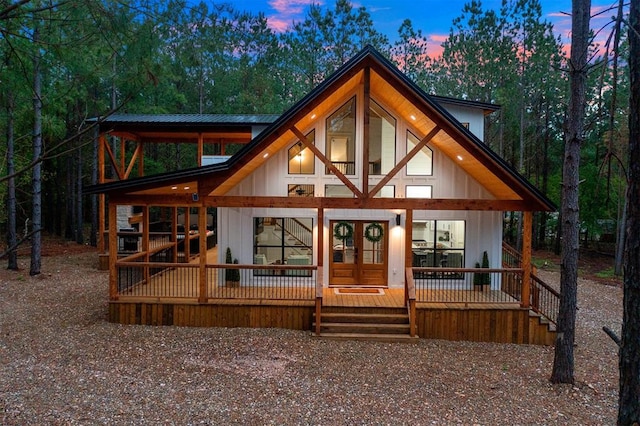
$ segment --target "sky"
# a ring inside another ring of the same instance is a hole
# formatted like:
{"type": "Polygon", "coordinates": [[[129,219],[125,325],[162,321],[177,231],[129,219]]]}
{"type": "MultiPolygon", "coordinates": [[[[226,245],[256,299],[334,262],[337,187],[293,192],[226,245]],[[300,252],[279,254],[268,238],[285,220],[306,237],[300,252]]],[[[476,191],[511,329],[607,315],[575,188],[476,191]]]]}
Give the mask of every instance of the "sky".
{"type": "MultiPolygon", "coordinates": [[[[354,7],[364,6],[370,14],[378,30],[386,35],[392,43],[397,37],[397,31],[403,21],[408,18],[412,21],[414,29],[422,31],[423,35],[428,36],[429,53],[437,55],[441,51],[440,45],[448,35],[452,20],[461,15],[462,8],[468,0],[351,0],[354,7]]],[[[333,8],[336,0],[231,0],[236,10],[264,13],[268,20],[269,26],[276,31],[283,31],[295,21],[303,20],[309,4],[314,3],[333,8]]],[[[570,44],[571,8],[571,0],[540,0],[543,10],[542,17],[553,24],[555,31],[561,36],[564,44],[570,44]]],[[[615,0],[592,0],[592,15],[615,4],[615,0]]],[[[591,26],[594,30],[600,28],[616,11],[611,11],[592,19],[591,26]]],[[[499,10],[502,0],[482,0],[483,10],[499,10]]],[[[602,38],[608,34],[608,30],[603,32],[602,38]]]]}

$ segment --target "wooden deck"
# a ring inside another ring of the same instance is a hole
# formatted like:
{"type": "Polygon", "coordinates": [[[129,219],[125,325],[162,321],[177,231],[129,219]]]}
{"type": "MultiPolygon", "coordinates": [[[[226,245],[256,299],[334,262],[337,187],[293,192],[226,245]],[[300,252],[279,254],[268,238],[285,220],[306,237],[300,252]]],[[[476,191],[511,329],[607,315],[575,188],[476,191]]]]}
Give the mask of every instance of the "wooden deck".
{"type": "MultiPolygon", "coordinates": [[[[315,311],[315,286],[309,277],[288,277],[301,282],[286,289],[286,297],[274,297],[283,288],[239,286],[228,287],[214,279],[209,279],[206,303],[198,303],[199,284],[198,269],[193,266],[200,261],[196,257],[190,264],[165,270],[153,276],[145,283],[120,292],[118,300],[110,301],[109,318],[112,322],[131,324],[221,327],[273,327],[306,330],[311,330],[315,311]],[[171,295],[167,296],[167,283],[171,283],[171,295]]],[[[500,291],[446,290],[417,290],[417,300],[431,300],[416,303],[416,324],[419,337],[452,340],[463,340],[513,343],[553,344],[554,336],[530,317],[528,310],[521,308],[518,300],[505,301],[505,293],[500,291]],[[465,298],[467,293],[472,293],[472,299],[465,298]],[[454,302],[450,300],[470,300],[466,302],[454,302]]],[[[406,311],[403,288],[381,288],[374,294],[370,288],[359,293],[358,288],[350,287],[354,291],[340,292],[340,287],[324,287],[322,309],[328,312],[355,310],[363,312],[374,312],[386,310],[406,311]]],[[[215,251],[211,250],[207,254],[208,262],[214,263],[217,259],[215,251]]]]}

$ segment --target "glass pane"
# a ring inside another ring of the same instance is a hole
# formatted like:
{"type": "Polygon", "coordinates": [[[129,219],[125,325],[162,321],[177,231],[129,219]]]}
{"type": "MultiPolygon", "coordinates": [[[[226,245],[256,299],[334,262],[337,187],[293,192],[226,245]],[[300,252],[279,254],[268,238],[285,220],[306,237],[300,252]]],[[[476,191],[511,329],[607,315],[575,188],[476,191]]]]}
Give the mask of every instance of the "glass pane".
{"type": "Polygon", "coordinates": [[[343,185],[325,185],[325,196],[328,197],[353,198],[356,195],[347,187],[343,185]]]}
{"type": "MultiPolygon", "coordinates": [[[[406,164],[407,175],[432,175],[433,152],[426,145],[406,164]]],[[[407,132],[407,153],[411,152],[420,141],[417,137],[410,132],[407,132]]]]}
{"type": "Polygon", "coordinates": [[[346,175],[351,175],[355,174],[355,146],[356,106],[354,97],[326,119],[326,156],[339,171],[346,175]]]}
{"type": "Polygon", "coordinates": [[[386,233],[386,225],[378,222],[363,223],[363,264],[380,264],[384,263],[384,252],[386,233]]]}
{"type": "MultiPolygon", "coordinates": [[[[314,169],[315,157],[309,148],[305,147],[301,142],[298,142],[288,149],[288,170],[289,174],[314,174],[314,169]]],[[[307,140],[314,144],[315,141],[315,131],[311,131],[307,136],[307,140]]]]}
{"type": "Polygon", "coordinates": [[[288,197],[314,197],[314,184],[288,184],[288,197]]]}
{"type": "Polygon", "coordinates": [[[405,198],[432,198],[432,186],[406,186],[406,191],[405,198]]]}
{"type": "Polygon", "coordinates": [[[332,238],[333,262],[338,263],[353,264],[355,263],[353,234],[355,229],[355,223],[346,221],[341,221],[339,222],[335,222],[332,227],[332,238]]]}
{"type": "Polygon", "coordinates": [[[385,185],[376,195],[375,193],[374,198],[394,198],[395,196],[395,186],[393,185],[385,185]]]}
{"type": "Polygon", "coordinates": [[[465,266],[464,254],[465,240],[465,221],[460,220],[416,221],[412,223],[413,229],[412,238],[413,266],[461,268],[465,266]]]}
{"type": "Polygon", "coordinates": [[[274,264],[278,265],[286,263],[311,265],[313,258],[313,218],[279,218],[265,217],[263,218],[254,218],[254,256],[253,263],[265,265],[274,264]]]}
{"type": "Polygon", "coordinates": [[[379,175],[388,173],[395,166],[395,138],[396,120],[381,107],[376,103],[372,101],[370,108],[369,143],[369,174],[374,175],[379,175]]]}

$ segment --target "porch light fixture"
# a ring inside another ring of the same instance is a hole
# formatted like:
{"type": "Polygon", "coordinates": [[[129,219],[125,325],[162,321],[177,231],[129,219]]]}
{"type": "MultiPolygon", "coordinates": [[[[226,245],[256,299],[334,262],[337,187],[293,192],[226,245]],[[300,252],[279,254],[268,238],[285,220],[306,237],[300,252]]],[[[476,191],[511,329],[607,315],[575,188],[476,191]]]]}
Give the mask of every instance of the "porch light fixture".
{"type": "Polygon", "coordinates": [[[176,186],[172,186],[171,189],[173,190],[177,190],[178,187],[176,186]]]}
{"type": "Polygon", "coordinates": [[[310,117],[311,119],[315,119],[316,118],[316,114],[314,112],[310,117]]]}
{"type": "Polygon", "coordinates": [[[191,189],[190,188],[189,186],[186,186],[182,189],[187,190],[191,189]]]}
{"type": "Polygon", "coordinates": [[[412,114],[411,113],[410,117],[414,122],[416,120],[416,116],[412,114]]]}
{"type": "Polygon", "coordinates": [[[266,159],[269,155],[269,153],[267,152],[263,154],[263,158],[265,158],[266,159]]]}
{"type": "Polygon", "coordinates": [[[395,221],[396,226],[400,226],[401,222],[401,216],[400,214],[396,214],[395,221]]]}

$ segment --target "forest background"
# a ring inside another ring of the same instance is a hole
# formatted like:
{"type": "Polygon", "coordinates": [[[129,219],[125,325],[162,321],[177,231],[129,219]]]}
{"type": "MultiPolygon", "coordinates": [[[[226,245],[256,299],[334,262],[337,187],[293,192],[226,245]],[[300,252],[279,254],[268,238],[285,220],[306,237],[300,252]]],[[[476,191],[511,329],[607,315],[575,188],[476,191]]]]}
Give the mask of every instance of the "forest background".
{"type": "MultiPolygon", "coordinates": [[[[506,0],[500,10],[485,10],[480,1],[470,0],[453,21],[441,56],[429,58],[427,40],[419,24],[406,19],[398,29],[398,39],[391,44],[386,35],[377,31],[366,7],[355,8],[346,0],[337,0],[331,7],[309,6],[303,19],[281,34],[269,29],[265,15],[238,11],[229,3],[198,3],[182,1],[50,0],[0,0],[0,82],[0,135],[4,139],[0,175],[0,231],[7,232],[13,198],[19,243],[41,229],[32,222],[34,176],[42,182],[42,231],[84,243],[95,244],[97,208],[93,199],[82,194],[83,186],[96,183],[96,131],[94,118],[112,113],[191,114],[281,114],[366,45],[373,45],[429,94],[500,104],[500,111],[486,117],[485,142],[559,206],[562,180],[563,136],[568,100],[567,57],[551,23],[543,19],[539,0],[506,0]]],[[[629,78],[625,63],[612,60],[614,53],[625,59],[628,49],[624,34],[617,44],[609,37],[603,45],[592,44],[587,92],[586,135],[581,155],[580,216],[582,245],[594,244],[613,253],[623,229],[627,162],[629,78]]],[[[145,175],[191,167],[197,164],[195,148],[166,144],[153,144],[145,153],[145,175]]],[[[558,214],[538,213],[534,221],[534,248],[553,247],[560,252],[558,214]]],[[[517,215],[505,218],[505,238],[517,245],[517,215]]],[[[613,17],[609,28],[598,28],[593,34],[610,31],[614,25],[613,17]]],[[[618,250],[618,272],[622,264],[622,252],[618,250]]],[[[616,8],[602,13],[618,14],[616,8]]]]}

